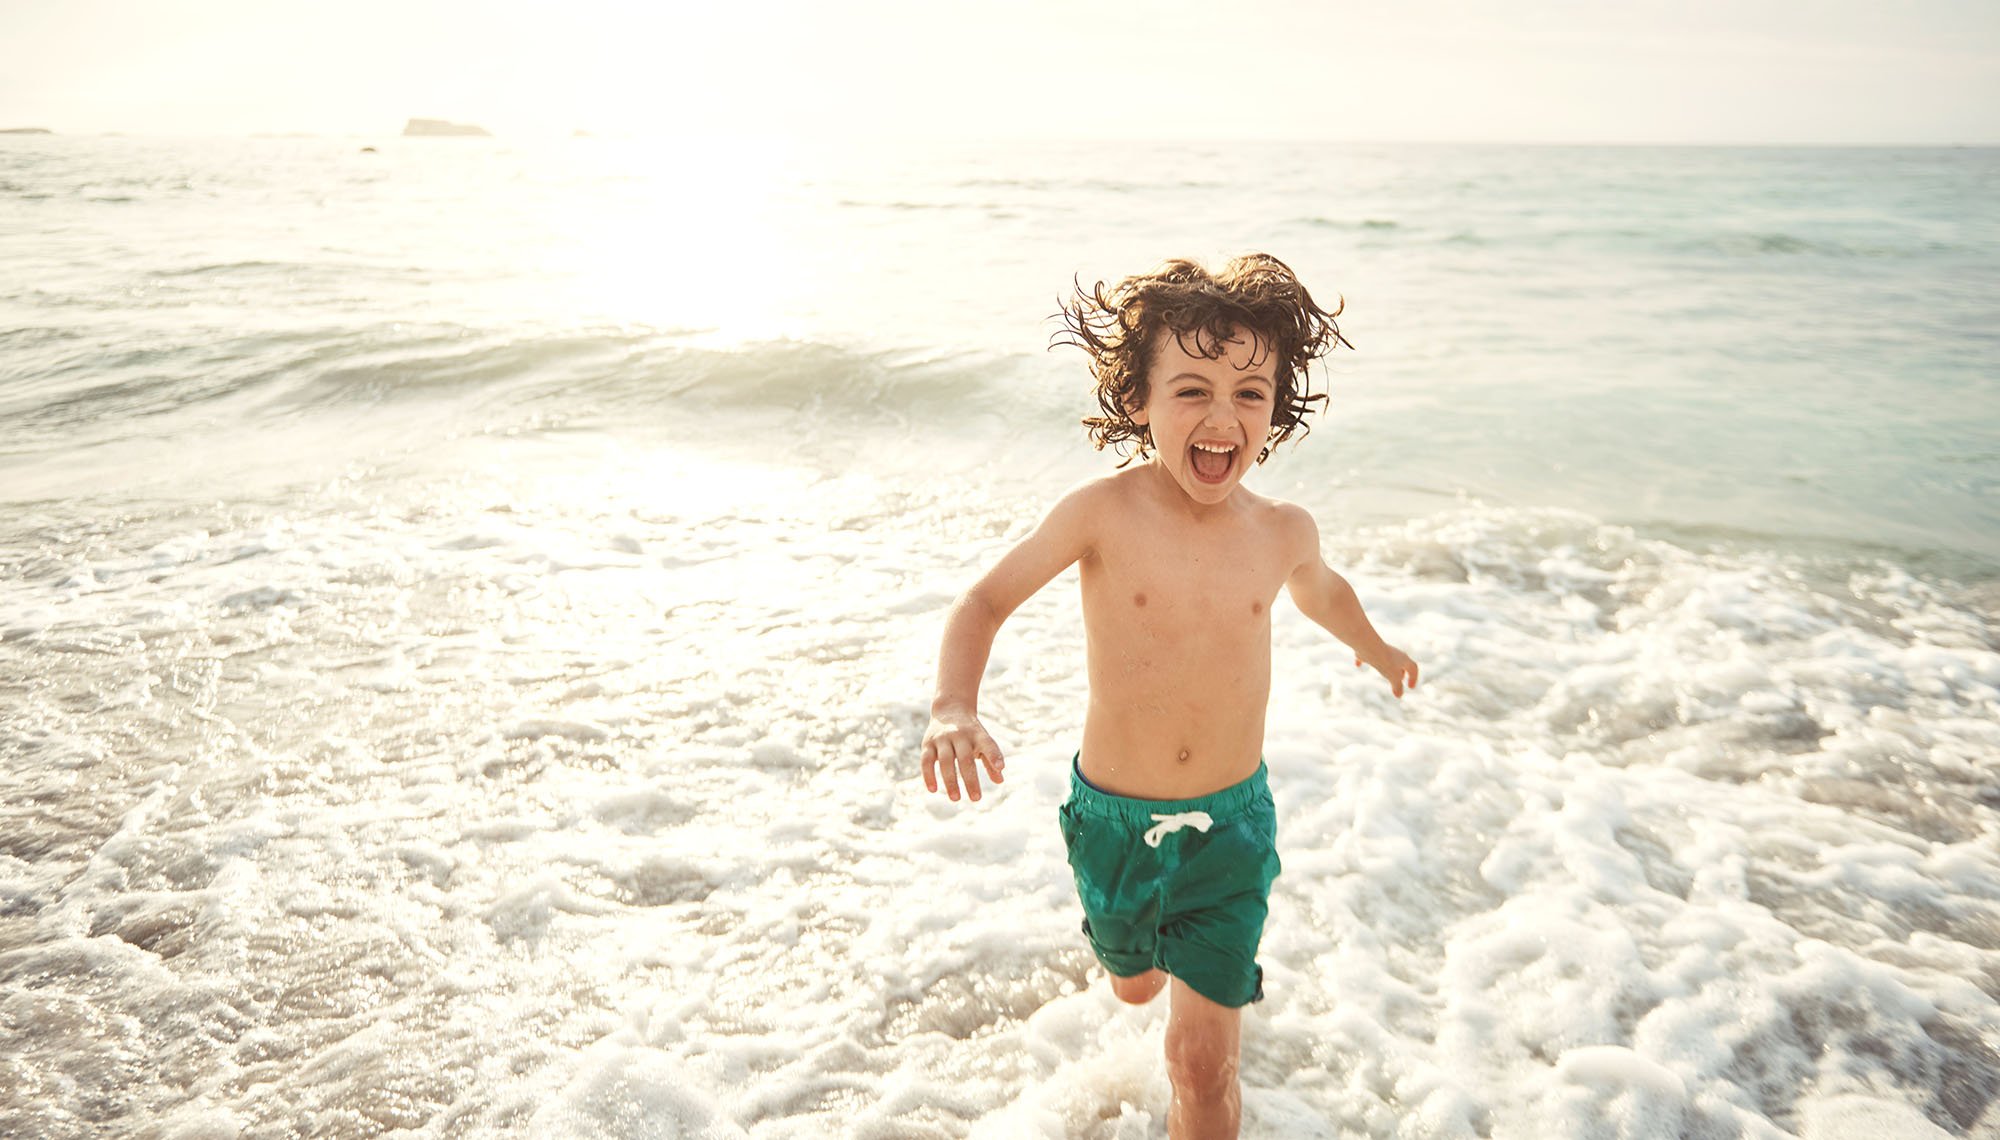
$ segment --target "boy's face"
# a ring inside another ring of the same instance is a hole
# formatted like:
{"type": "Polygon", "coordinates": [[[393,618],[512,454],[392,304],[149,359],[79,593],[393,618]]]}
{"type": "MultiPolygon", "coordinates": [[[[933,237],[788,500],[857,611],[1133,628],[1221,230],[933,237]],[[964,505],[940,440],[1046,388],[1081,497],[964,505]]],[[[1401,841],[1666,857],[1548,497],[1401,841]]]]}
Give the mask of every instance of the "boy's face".
{"type": "Polygon", "coordinates": [[[1150,430],[1155,462],[1195,503],[1216,504],[1227,498],[1248,471],[1271,433],[1276,388],[1274,380],[1275,356],[1263,338],[1238,328],[1218,346],[1192,332],[1179,337],[1163,330],[1155,347],[1147,382],[1147,399],[1131,418],[1150,430]],[[1218,358],[1209,359],[1189,349],[1222,348],[1218,358]]]}

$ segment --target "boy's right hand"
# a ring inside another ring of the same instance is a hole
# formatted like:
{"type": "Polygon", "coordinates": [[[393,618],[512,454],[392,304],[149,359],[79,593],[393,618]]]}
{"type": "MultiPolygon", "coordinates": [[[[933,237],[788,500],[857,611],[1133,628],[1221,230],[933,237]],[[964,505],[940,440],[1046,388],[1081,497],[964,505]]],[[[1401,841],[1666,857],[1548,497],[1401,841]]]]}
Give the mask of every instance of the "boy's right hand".
{"type": "Polygon", "coordinates": [[[944,790],[952,801],[959,801],[961,784],[972,801],[982,798],[977,767],[982,761],[993,783],[1003,782],[1004,758],[999,748],[973,714],[947,711],[934,713],[923,740],[922,769],[927,790],[934,793],[939,790],[941,770],[944,790]]]}

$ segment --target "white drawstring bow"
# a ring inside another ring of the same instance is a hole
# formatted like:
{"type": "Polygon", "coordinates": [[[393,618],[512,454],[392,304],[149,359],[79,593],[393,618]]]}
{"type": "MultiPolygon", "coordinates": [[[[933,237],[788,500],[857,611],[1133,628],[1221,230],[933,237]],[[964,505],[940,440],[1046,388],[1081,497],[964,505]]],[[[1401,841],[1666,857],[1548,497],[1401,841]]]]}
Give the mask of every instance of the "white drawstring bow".
{"type": "Polygon", "coordinates": [[[1190,811],[1181,813],[1165,814],[1152,814],[1155,825],[1143,834],[1144,841],[1149,847],[1158,848],[1163,837],[1190,826],[1204,833],[1210,831],[1213,821],[1205,811],[1190,811]]]}

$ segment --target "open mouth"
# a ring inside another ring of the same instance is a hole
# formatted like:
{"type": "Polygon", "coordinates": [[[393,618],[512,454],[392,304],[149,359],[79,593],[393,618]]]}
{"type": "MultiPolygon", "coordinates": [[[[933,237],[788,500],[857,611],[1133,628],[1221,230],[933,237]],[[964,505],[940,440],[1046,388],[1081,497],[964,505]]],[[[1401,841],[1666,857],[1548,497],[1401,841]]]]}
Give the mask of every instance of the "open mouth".
{"type": "Polygon", "coordinates": [[[1220,484],[1227,479],[1234,462],[1235,453],[1237,449],[1235,445],[1216,443],[1195,443],[1190,446],[1191,468],[1196,478],[1203,483],[1220,484]]]}

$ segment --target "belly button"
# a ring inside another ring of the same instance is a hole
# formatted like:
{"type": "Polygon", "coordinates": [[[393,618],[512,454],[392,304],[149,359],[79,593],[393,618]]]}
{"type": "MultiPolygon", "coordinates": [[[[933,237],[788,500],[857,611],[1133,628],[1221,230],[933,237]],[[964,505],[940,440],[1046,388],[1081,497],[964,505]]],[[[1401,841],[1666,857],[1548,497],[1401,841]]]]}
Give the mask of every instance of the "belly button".
{"type": "Polygon", "coordinates": [[[1178,760],[1183,763],[1188,762],[1190,754],[1188,750],[1183,749],[1179,753],[1178,760]]]}

